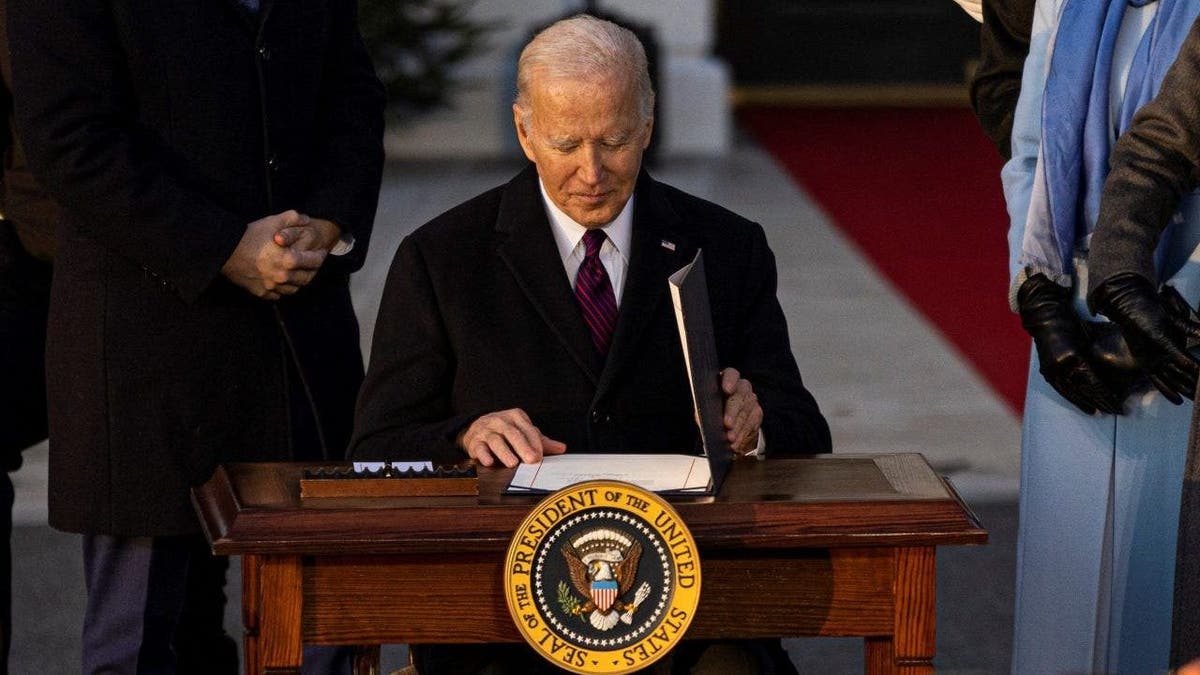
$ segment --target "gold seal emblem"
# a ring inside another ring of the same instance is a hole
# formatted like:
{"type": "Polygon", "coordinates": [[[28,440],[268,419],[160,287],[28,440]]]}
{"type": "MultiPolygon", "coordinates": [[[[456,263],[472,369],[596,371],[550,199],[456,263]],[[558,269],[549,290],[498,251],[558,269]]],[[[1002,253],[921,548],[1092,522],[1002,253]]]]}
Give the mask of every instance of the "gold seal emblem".
{"type": "Polygon", "coordinates": [[[666,655],[684,635],[694,615],[700,592],[700,563],[693,537],[670,504],[654,493],[628,483],[598,480],[574,484],[543,499],[517,528],[508,549],[504,571],[507,606],[521,635],[538,653],[557,666],[576,673],[605,673],[618,675],[644,668],[666,655]]]}

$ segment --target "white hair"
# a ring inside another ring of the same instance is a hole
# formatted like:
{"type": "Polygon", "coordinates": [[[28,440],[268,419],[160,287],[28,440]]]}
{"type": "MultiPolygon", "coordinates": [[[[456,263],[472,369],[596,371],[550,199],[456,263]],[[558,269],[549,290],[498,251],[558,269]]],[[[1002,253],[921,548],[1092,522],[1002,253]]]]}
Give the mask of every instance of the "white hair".
{"type": "Polygon", "coordinates": [[[643,122],[653,118],[655,95],[650,79],[645,51],[640,41],[631,31],[616,24],[585,14],[581,14],[557,22],[538,33],[523,49],[518,64],[516,104],[522,112],[523,121],[527,124],[532,111],[527,97],[535,77],[564,78],[585,81],[616,76],[629,82],[636,97],[637,109],[643,122]]]}

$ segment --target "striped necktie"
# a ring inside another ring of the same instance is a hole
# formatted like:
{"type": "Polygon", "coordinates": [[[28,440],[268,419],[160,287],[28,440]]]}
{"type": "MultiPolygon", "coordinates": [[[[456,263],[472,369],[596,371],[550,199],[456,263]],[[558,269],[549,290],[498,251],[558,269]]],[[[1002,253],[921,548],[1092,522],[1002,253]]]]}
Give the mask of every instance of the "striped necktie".
{"type": "Polygon", "coordinates": [[[590,330],[594,346],[602,356],[606,356],[610,346],[618,312],[613,289],[609,276],[599,257],[599,253],[606,239],[605,233],[600,228],[587,231],[583,239],[585,246],[585,257],[577,273],[575,285],[575,295],[584,319],[590,330]]]}

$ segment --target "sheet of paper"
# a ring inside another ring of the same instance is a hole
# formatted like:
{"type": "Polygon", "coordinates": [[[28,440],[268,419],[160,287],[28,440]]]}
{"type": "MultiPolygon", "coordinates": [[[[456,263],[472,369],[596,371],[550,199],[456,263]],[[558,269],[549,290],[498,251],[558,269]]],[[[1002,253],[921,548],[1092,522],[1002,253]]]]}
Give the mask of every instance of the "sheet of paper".
{"type": "MultiPolygon", "coordinates": [[[[390,462],[391,469],[398,471],[434,471],[432,461],[403,462],[390,462]]],[[[385,467],[385,462],[353,462],[353,468],[356,473],[376,472],[381,470],[385,467]]]]}
{"type": "Polygon", "coordinates": [[[509,486],[509,491],[554,491],[581,481],[602,479],[625,481],[654,492],[689,491],[705,492],[710,487],[710,472],[707,458],[698,456],[662,454],[569,454],[546,456],[540,464],[523,464],[519,466],[509,486]]]}

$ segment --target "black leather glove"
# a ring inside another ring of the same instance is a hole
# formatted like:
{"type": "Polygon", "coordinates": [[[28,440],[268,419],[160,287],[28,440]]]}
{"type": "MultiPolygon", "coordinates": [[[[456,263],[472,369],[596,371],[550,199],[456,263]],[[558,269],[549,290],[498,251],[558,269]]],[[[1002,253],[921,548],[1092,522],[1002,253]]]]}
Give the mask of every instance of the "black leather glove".
{"type": "Polygon", "coordinates": [[[1135,388],[1146,385],[1146,375],[1130,349],[1118,325],[1108,321],[1082,321],[1082,325],[1089,344],[1088,361],[1101,380],[1116,394],[1119,401],[1124,401],[1135,388]]]}
{"type": "Polygon", "coordinates": [[[1184,399],[1193,397],[1200,369],[1200,362],[1186,351],[1189,340],[1200,340],[1200,323],[1195,320],[1187,303],[1173,288],[1165,287],[1160,294],[1149,280],[1137,274],[1125,273],[1107,279],[1092,291],[1089,301],[1094,310],[1103,314],[1119,326],[1130,349],[1154,386],[1171,402],[1178,405],[1184,399]]]}
{"type": "Polygon", "coordinates": [[[1055,283],[1042,274],[1034,274],[1024,281],[1018,290],[1017,301],[1023,327],[1033,337],[1039,361],[1039,372],[1057,392],[1085,413],[1092,414],[1098,411],[1110,414],[1120,414],[1123,397],[1103,380],[1093,368],[1089,360],[1090,342],[1083,326],[1083,322],[1073,308],[1072,291],[1055,283]]]}

